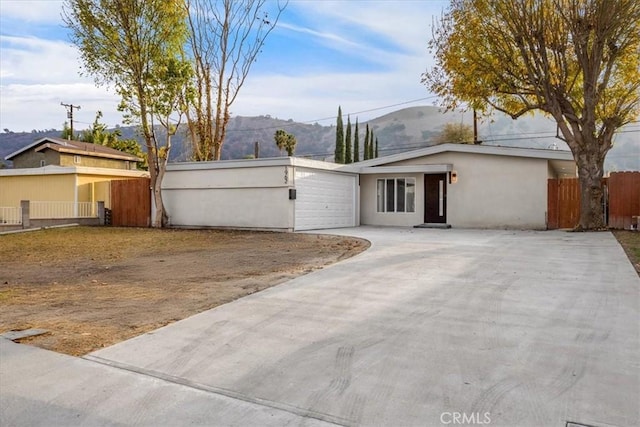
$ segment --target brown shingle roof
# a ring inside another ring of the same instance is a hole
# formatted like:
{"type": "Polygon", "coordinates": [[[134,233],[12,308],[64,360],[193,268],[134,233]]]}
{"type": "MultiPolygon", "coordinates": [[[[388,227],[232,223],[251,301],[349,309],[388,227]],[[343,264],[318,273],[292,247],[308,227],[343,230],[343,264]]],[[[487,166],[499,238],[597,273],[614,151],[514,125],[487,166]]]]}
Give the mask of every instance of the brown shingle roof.
{"type": "Polygon", "coordinates": [[[131,154],[100,145],[78,141],[52,137],[47,137],[38,140],[31,144],[5,157],[5,159],[9,160],[18,155],[35,147],[35,151],[42,151],[46,149],[51,149],[59,152],[63,152],[87,156],[109,158],[133,161],[143,161],[140,158],[131,154]]]}

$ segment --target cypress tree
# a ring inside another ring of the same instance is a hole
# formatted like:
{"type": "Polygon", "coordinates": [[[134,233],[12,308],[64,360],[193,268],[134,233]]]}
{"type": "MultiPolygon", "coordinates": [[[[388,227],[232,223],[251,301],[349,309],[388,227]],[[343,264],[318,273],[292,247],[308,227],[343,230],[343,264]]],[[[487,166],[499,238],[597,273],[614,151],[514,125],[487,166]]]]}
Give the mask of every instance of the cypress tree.
{"type": "Polygon", "coordinates": [[[373,129],[371,129],[369,139],[369,159],[373,159],[374,157],[374,134],[373,129]]]}
{"type": "Polygon", "coordinates": [[[345,164],[349,164],[352,163],[352,145],[351,130],[351,126],[350,117],[348,116],[347,126],[346,130],[345,147],[345,156],[344,160],[345,164]]]}
{"type": "Polygon", "coordinates": [[[374,158],[378,158],[379,157],[378,144],[378,139],[376,136],[375,143],[375,151],[374,155],[375,154],[374,158]]]}
{"type": "Polygon", "coordinates": [[[369,158],[369,131],[368,122],[366,125],[365,139],[364,142],[364,151],[363,156],[364,160],[368,160],[369,158]]]}
{"type": "Polygon", "coordinates": [[[358,118],[356,118],[354,137],[353,154],[353,162],[357,162],[360,160],[359,151],[359,133],[358,122],[358,118]]]}
{"type": "Polygon", "coordinates": [[[344,134],[343,122],[342,117],[341,106],[339,106],[338,113],[336,129],[336,141],[334,158],[335,163],[344,164],[345,160],[344,134]]]}

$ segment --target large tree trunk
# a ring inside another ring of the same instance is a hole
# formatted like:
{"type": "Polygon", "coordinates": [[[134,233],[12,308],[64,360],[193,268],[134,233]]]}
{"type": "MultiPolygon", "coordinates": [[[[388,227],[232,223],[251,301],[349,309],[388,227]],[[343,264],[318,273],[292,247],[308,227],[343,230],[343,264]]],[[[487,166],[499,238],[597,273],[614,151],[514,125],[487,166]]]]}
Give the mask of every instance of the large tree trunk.
{"type": "Polygon", "coordinates": [[[166,164],[161,158],[159,164],[159,169],[156,180],[156,185],[153,190],[155,206],[156,208],[154,222],[154,227],[165,227],[168,222],[168,216],[164,208],[163,200],[162,196],[161,187],[162,181],[164,177],[166,169],[166,164]]]}
{"type": "MultiPolygon", "coordinates": [[[[156,178],[155,184],[153,187],[153,193],[155,209],[155,215],[152,224],[153,228],[160,228],[164,226],[164,209],[161,192],[161,179],[156,178]]],[[[158,178],[160,175],[158,173],[158,178]]]]}
{"type": "Polygon", "coordinates": [[[578,176],[581,192],[580,215],[579,222],[575,230],[593,230],[604,229],[607,225],[605,220],[603,204],[604,200],[603,177],[605,155],[601,153],[598,146],[594,144],[585,144],[585,148],[577,148],[574,152],[574,157],[576,161],[578,170],[578,176]]]}
{"type": "MultiPolygon", "coordinates": [[[[147,149],[148,162],[150,177],[150,184],[156,211],[151,223],[151,227],[160,228],[163,226],[162,219],[164,212],[161,193],[161,177],[158,176],[159,166],[159,158],[155,148],[154,137],[152,133],[148,118],[147,107],[143,102],[140,108],[140,112],[141,126],[147,149]]],[[[138,88],[138,99],[145,99],[145,94],[142,88],[138,88]]]]}

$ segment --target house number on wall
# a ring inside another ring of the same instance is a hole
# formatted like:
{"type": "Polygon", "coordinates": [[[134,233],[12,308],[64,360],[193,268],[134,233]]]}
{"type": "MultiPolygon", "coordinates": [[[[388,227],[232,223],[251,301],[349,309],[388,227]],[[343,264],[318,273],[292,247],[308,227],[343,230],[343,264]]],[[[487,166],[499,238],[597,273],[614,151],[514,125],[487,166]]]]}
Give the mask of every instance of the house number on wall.
{"type": "Polygon", "coordinates": [[[288,169],[286,166],[284,169],[284,183],[287,184],[288,182],[288,169]]]}

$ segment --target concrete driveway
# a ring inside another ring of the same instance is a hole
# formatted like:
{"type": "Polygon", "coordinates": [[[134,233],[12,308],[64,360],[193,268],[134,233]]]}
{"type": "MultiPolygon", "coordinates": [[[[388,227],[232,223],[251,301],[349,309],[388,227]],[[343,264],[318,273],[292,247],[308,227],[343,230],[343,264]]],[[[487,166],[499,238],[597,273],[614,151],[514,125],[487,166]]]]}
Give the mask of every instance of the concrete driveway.
{"type": "Polygon", "coordinates": [[[567,421],[595,426],[640,426],[640,280],[612,235],[608,233],[585,233],[410,229],[364,227],[331,231],[370,239],[373,247],[359,256],[81,358],[68,357],[0,339],[0,425],[125,425],[338,425],[429,426],[434,425],[565,426],[567,421]]]}

